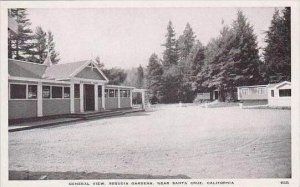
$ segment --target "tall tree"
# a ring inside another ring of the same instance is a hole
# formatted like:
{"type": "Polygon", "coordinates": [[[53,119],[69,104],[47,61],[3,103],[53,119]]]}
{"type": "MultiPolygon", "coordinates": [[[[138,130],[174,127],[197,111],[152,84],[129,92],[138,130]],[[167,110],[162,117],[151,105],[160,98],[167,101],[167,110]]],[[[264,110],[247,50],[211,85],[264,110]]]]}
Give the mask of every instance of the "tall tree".
{"type": "Polygon", "coordinates": [[[51,31],[48,31],[47,36],[47,44],[49,49],[50,57],[51,60],[53,64],[57,64],[58,63],[60,59],[59,56],[59,52],[56,51],[55,46],[54,37],[51,31]]]}
{"type": "Polygon", "coordinates": [[[198,74],[197,79],[198,87],[207,87],[212,90],[217,89],[219,90],[219,100],[223,101],[226,99],[233,99],[237,86],[246,85],[253,85],[259,82],[260,78],[258,66],[260,61],[258,53],[256,38],[252,27],[242,12],[238,10],[237,19],[233,22],[232,27],[224,26],[218,38],[211,41],[207,48],[208,50],[206,54],[206,67],[198,74]]]}
{"type": "Polygon", "coordinates": [[[166,41],[162,46],[166,47],[163,53],[163,65],[167,67],[171,65],[176,65],[178,60],[177,48],[177,44],[175,36],[175,32],[171,21],[169,21],[167,28],[167,34],[164,36],[166,37],[166,41]]]}
{"type": "Polygon", "coordinates": [[[97,63],[98,68],[103,69],[104,69],[104,63],[102,62],[101,61],[99,56],[98,55],[95,59],[96,65],[97,63]]]}
{"type": "Polygon", "coordinates": [[[149,91],[150,102],[155,103],[161,100],[162,96],[160,90],[161,92],[162,86],[161,82],[162,84],[163,67],[158,57],[154,52],[151,56],[150,56],[148,65],[146,71],[146,86],[149,91]]]}
{"type": "Polygon", "coordinates": [[[278,9],[275,10],[271,24],[267,32],[265,42],[266,40],[267,45],[264,51],[264,58],[266,67],[267,75],[267,82],[279,82],[285,80],[291,80],[291,38],[290,15],[290,7],[286,7],[282,12],[282,17],[278,9]]]}
{"type": "Polygon", "coordinates": [[[182,35],[179,36],[178,41],[178,51],[179,61],[183,61],[187,58],[191,51],[193,46],[194,46],[196,36],[195,35],[189,23],[187,23],[182,35]]]}
{"type": "Polygon", "coordinates": [[[136,85],[137,83],[137,88],[142,88],[144,83],[144,71],[142,66],[140,64],[139,67],[137,69],[137,81],[136,85]]]}
{"type": "Polygon", "coordinates": [[[34,35],[34,40],[32,40],[32,44],[33,48],[30,50],[28,50],[26,54],[30,55],[29,56],[28,59],[32,62],[39,63],[43,63],[47,56],[47,33],[43,30],[41,26],[37,26],[34,35]]]}
{"type": "Polygon", "coordinates": [[[8,57],[23,60],[25,60],[27,52],[32,48],[32,46],[28,41],[32,39],[32,31],[30,28],[31,23],[29,19],[27,17],[27,10],[23,8],[19,8],[15,9],[10,9],[9,12],[10,16],[15,19],[18,25],[18,33],[9,37],[8,42],[9,46],[8,47],[8,57]]]}

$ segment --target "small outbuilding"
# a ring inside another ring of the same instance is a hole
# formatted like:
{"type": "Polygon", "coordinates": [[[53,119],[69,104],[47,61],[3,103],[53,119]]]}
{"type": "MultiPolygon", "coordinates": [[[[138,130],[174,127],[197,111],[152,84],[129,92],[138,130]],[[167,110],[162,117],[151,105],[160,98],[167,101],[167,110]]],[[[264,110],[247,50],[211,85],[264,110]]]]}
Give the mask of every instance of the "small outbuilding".
{"type": "Polygon", "coordinates": [[[269,84],[268,89],[268,105],[271,106],[291,106],[291,82],[285,81],[280,83],[274,84],[269,84]]]}
{"type": "Polygon", "coordinates": [[[274,84],[263,85],[245,86],[241,86],[237,88],[238,94],[238,100],[242,102],[244,106],[251,105],[266,105],[275,107],[278,106],[282,106],[287,107],[291,106],[291,82],[286,81],[274,84]]]}

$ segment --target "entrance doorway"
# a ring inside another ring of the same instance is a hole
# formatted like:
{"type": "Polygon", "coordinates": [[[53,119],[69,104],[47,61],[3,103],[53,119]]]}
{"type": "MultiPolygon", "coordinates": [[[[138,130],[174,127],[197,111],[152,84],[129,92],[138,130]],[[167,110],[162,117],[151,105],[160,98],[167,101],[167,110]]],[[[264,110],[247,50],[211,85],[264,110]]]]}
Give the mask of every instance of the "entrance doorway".
{"type": "Polygon", "coordinates": [[[219,91],[214,91],[215,99],[216,100],[220,99],[219,98],[219,91]]]}
{"type": "Polygon", "coordinates": [[[94,89],[94,85],[86,84],[84,84],[84,105],[85,111],[91,111],[95,110],[95,98],[94,89]]]}

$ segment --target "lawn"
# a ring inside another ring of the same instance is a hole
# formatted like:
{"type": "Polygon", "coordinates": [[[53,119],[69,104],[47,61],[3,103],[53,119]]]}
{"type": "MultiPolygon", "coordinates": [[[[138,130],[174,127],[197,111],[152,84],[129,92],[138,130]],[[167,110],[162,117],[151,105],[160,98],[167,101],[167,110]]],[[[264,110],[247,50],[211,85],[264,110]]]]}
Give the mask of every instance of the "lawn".
{"type": "Polygon", "coordinates": [[[56,127],[35,129],[31,130],[9,133],[9,168],[11,172],[10,179],[18,178],[15,171],[45,172],[81,172],[85,173],[96,172],[95,178],[121,178],[122,175],[134,178],[150,178],[171,176],[181,178],[282,178],[291,177],[291,110],[255,109],[241,109],[237,107],[217,108],[202,108],[195,106],[187,107],[167,107],[143,113],[138,113],[117,117],[84,122],[56,127]],[[108,175],[102,176],[109,173],[114,173],[114,175],[108,175]]]}

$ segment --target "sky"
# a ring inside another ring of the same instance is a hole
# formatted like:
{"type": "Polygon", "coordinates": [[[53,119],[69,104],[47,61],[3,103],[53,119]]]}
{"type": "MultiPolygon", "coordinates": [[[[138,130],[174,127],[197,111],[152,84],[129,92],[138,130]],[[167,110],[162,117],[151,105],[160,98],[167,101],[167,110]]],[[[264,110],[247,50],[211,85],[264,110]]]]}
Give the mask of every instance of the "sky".
{"type": "Polygon", "coordinates": [[[266,33],[271,23],[272,16],[274,12],[274,7],[266,8],[102,8],[86,9],[82,8],[64,9],[51,9],[43,8],[28,9],[28,18],[31,19],[33,31],[36,26],[41,26],[46,31],[51,30],[54,36],[57,51],[59,51],[61,60],[60,63],[66,63],[94,58],[98,55],[107,68],[116,67],[127,69],[141,65],[145,67],[148,63],[149,58],[152,53],[156,53],[161,57],[164,49],[162,45],[165,41],[165,37],[167,25],[170,19],[172,21],[177,38],[182,33],[187,22],[189,22],[199,41],[205,45],[213,38],[218,36],[222,27],[221,21],[224,20],[224,24],[230,25],[235,18],[238,9],[242,10],[253,27],[258,40],[258,47],[265,47],[264,38],[266,33]]]}

